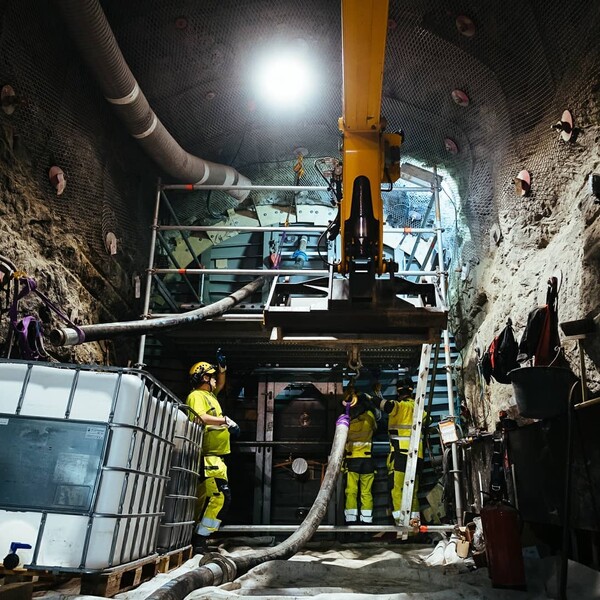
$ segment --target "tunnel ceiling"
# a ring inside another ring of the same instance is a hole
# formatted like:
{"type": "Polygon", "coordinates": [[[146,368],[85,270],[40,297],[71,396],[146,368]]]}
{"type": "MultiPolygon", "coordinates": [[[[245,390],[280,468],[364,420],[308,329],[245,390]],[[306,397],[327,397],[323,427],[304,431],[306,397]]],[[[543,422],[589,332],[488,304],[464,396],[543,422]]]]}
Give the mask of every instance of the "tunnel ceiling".
{"type": "MultiPolygon", "coordinates": [[[[296,148],[307,149],[305,184],[321,184],[311,159],[339,155],[337,119],[341,114],[341,66],[340,3],[336,1],[194,1],[134,3],[111,0],[103,5],[126,60],[160,119],[187,151],[210,160],[231,165],[256,183],[293,184],[296,148]],[[253,71],[258,55],[267,48],[295,48],[317,66],[313,96],[294,109],[268,107],[255,91],[253,71]]],[[[560,110],[557,89],[571,62],[586,49],[581,33],[599,10],[592,0],[569,5],[569,20],[562,18],[567,3],[556,0],[489,2],[446,2],[403,0],[390,2],[381,114],[387,119],[389,131],[404,130],[403,159],[441,166],[455,177],[471,239],[460,249],[464,260],[478,260],[486,235],[507,199],[507,183],[522,156],[548,128],[544,120],[560,110]],[[469,100],[468,107],[453,101],[452,90],[464,91],[469,100]],[[448,138],[455,143],[458,153],[448,151],[448,138]]],[[[175,206],[183,223],[209,224],[235,202],[217,192],[208,206],[205,194],[178,198],[175,206]]],[[[256,339],[250,354],[265,364],[309,363],[317,355],[328,364],[341,358],[330,351],[279,348],[256,339]]],[[[414,352],[399,349],[395,355],[374,355],[381,360],[416,363],[414,352]]],[[[274,201],[284,204],[290,200],[256,194],[253,203],[274,201]]],[[[187,353],[190,340],[174,334],[180,352],[187,353]]],[[[215,342],[205,330],[206,345],[215,342]]],[[[540,165],[538,175],[549,165],[540,165]]]]}
{"type": "MultiPolygon", "coordinates": [[[[507,0],[503,2],[474,1],[390,0],[382,107],[390,131],[401,129],[406,133],[401,158],[441,166],[454,176],[468,232],[456,237],[462,262],[477,261],[487,252],[489,230],[514,197],[509,183],[541,144],[546,144],[532,166],[540,195],[555,178],[556,152],[547,140],[570,95],[578,91],[577,66],[595,42],[600,10],[597,0],[507,0]],[[470,98],[467,107],[453,101],[452,90],[461,90],[470,98]],[[448,138],[456,144],[457,154],[447,151],[448,138]]],[[[230,164],[257,184],[293,184],[296,149],[307,149],[305,184],[323,183],[312,166],[315,157],[339,156],[337,120],[341,114],[342,81],[339,1],[237,0],[149,0],[141,1],[103,0],[101,4],[127,62],[157,116],[186,151],[211,161],[230,164]],[[265,48],[290,46],[308,55],[316,66],[315,89],[311,99],[293,111],[266,106],[253,90],[255,56],[265,48]]],[[[156,173],[110,110],[68,36],[58,11],[49,4],[25,0],[3,3],[0,73],[4,82],[10,82],[24,99],[11,121],[43,186],[48,186],[47,167],[55,162],[64,168],[69,182],[65,197],[52,205],[53,214],[73,238],[87,241],[93,263],[114,288],[146,268],[149,241],[139,224],[149,218],[153,197],[141,198],[139,184],[127,171],[156,173]],[[120,241],[118,266],[106,264],[105,235],[111,230],[120,241]]],[[[182,223],[212,224],[237,202],[217,191],[207,203],[206,193],[177,197],[172,201],[182,223]]],[[[253,192],[241,209],[264,203],[290,204],[290,198],[253,192]]],[[[256,338],[256,356],[271,364],[278,350],[256,338]]],[[[384,360],[401,362],[402,348],[384,360]]],[[[182,337],[179,351],[187,353],[192,345],[182,337]]],[[[317,349],[328,364],[339,359],[317,349]]],[[[219,339],[210,337],[202,342],[214,348],[219,339]]],[[[115,297],[114,305],[132,306],[115,297]]],[[[309,194],[306,202],[320,202],[309,194]]]]}
{"type": "MultiPolygon", "coordinates": [[[[340,1],[173,1],[124,2],[111,0],[102,4],[126,59],[155,111],[182,146],[191,153],[233,166],[256,182],[284,184],[294,182],[291,166],[297,147],[309,150],[307,160],[321,156],[338,156],[337,120],[341,113],[340,1]],[[253,71],[258,54],[266,48],[296,48],[316,65],[315,93],[296,110],[274,109],[265,105],[253,90],[253,71]]],[[[505,2],[442,2],[430,0],[393,0],[390,4],[384,78],[382,115],[388,120],[388,131],[404,129],[403,156],[446,167],[456,178],[475,244],[489,230],[504,194],[494,197],[493,190],[502,169],[527,149],[515,140],[528,135],[525,145],[535,142],[534,128],[554,109],[557,87],[571,63],[586,49],[598,11],[597,2],[586,0],[570,4],[562,0],[509,0],[505,2]],[[467,107],[452,101],[452,90],[464,90],[470,101],[467,107]],[[459,154],[449,153],[444,142],[448,138],[455,142],[459,154]]],[[[197,218],[210,218],[201,202],[193,208],[197,218]]],[[[317,174],[309,167],[306,183],[318,182],[317,174]]]]}

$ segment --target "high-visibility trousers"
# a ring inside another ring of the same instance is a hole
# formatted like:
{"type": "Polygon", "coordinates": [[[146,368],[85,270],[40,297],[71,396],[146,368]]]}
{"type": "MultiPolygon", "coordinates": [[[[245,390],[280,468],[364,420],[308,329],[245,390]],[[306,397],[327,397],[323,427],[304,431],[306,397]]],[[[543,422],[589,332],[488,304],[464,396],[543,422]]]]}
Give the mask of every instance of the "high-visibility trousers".
{"type": "MultiPolygon", "coordinates": [[[[406,461],[406,455],[399,452],[394,452],[389,455],[388,464],[390,471],[391,487],[392,513],[395,523],[400,525],[402,499],[404,488],[406,461]]],[[[419,478],[416,474],[411,505],[411,513],[419,513],[420,508],[417,494],[418,490],[419,478]]],[[[417,468],[421,465],[423,459],[418,459],[417,468]]]]}
{"type": "Polygon", "coordinates": [[[369,524],[373,522],[373,501],[372,488],[375,476],[374,465],[371,458],[357,458],[355,459],[347,459],[346,466],[348,470],[346,476],[345,501],[345,507],[344,514],[346,523],[356,523],[360,520],[361,523],[369,524]],[[360,515],[358,502],[360,496],[360,515]]]}
{"type": "Polygon", "coordinates": [[[195,530],[196,534],[207,537],[218,530],[231,502],[231,494],[227,479],[227,472],[225,464],[221,457],[210,456],[205,458],[204,471],[205,478],[198,484],[197,491],[198,498],[197,507],[197,525],[195,530]],[[219,476],[209,476],[213,473],[219,476]]]}

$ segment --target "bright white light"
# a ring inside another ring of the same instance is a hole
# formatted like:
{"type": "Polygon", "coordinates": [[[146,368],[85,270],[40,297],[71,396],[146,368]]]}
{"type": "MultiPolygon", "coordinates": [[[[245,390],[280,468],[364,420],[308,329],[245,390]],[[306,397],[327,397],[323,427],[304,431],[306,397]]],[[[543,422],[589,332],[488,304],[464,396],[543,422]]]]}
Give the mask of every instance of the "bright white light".
{"type": "Polygon", "coordinates": [[[264,62],[258,73],[258,90],[262,97],[270,103],[284,108],[301,104],[307,97],[310,90],[311,75],[307,64],[298,56],[289,54],[278,56],[264,62]]]}

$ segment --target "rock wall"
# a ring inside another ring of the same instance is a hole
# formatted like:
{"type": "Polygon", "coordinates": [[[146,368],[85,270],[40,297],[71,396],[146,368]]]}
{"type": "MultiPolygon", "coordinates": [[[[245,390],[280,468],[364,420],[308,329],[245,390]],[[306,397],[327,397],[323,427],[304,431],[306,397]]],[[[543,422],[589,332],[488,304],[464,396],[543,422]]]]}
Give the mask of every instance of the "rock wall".
{"type": "MultiPolygon", "coordinates": [[[[77,235],[65,228],[65,223],[52,209],[52,200],[47,190],[37,185],[28,165],[17,157],[6,135],[1,135],[0,170],[0,253],[37,282],[38,288],[70,318],[77,323],[93,323],[135,318],[133,310],[136,303],[127,286],[118,285],[124,278],[118,260],[99,258],[83,235],[77,235]],[[98,268],[101,263],[105,273],[98,268]]],[[[119,340],[118,345],[111,341],[85,344],[73,347],[52,348],[45,337],[46,348],[52,359],[64,362],[126,365],[130,360],[136,361],[135,340],[119,340]]],[[[39,317],[46,333],[62,323],[36,296],[30,294],[19,303],[19,318],[31,314],[39,317]]],[[[1,357],[8,355],[8,318],[4,312],[0,324],[1,357]]],[[[13,348],[12,357],[19,358],[17,350],[13,348]]],[[[4,292],[1,296],[4,310],[5,298],[4,292]]],[[[8,285],[5,281],[0,283],[4,287],[8,285]]]]}
{"type": "MultiPolygon", "coordinates": [[[[600,174],[600,58],[597,49],[562,83],[555,105],[571,109],[575,120],[575,142],[563,142],[549,126],[553,122],[540,123],[538,131],[529,134],[530,138],[539,140],[534,147],[515,155],[516,174],[521,168],[530,170],[532,177],[531,193],[524,197],[514,195],[506,206],[499,207],[500,240],[497,244],[490,238],[490,249],[466,277],[454,277],[451,295],[454,328],[461,351],[461,363],[456,376],[477,427],[493,430],[499,409],[508,409],[516,417],[512,386],[495,383],[485,385],[478,371],[478,357],[504,326],[508,317],[512,319],[517,340],[521,338],[530,310],[544,304],[548,277],[556,274],[562,279],[558,309],[559,322],[599,316],[600,312],[600,207],[587,189],[590,173],[600,174]]],[[[585,363],[589,387],[596,396],[600,390],[600,338],[598,325],[595,338],[585,341],[585,363]]],[[[575,374],[579,376],[579,360],[575,342],[565,340],[562,345],[565,356],[575,374]]],[[[527,148],[527,140],[516,140],[515,148],[527,148]]]]}

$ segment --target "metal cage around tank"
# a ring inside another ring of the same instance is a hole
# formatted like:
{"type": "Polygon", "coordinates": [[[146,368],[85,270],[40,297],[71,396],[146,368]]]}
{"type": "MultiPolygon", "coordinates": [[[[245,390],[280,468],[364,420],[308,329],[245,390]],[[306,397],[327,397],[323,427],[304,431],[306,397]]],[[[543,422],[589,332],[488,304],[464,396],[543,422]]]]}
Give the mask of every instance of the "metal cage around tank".
{"type": "Polygon", "coordinates": [[[8,550],[13,542],[30,545],[31,549],[19,550],[20,561],[29,568],[82,572],[92,572],[150,556],[155,553],[173,448],[177,446],[176,435],[179,413],[188,422],[187,413],[180,413],[181,402],[154,378],[141,370],[6,360],[0,360],[0,427],[3,443],[0,449],[0,548],[8,550]]]}
{"type": "Polygon", "coordinates": [[[177,416],[174,439],[174,443],[169,474],[170,478],[167,486],[164,504],[164,514],[159,529],[157,547],[159,552],[165,552],[183,547],[190,543],[194,527],[197,499],[197,486],[199,481],[201,465],[201,452],[204,427],[200,424],[195,412],[186,405],[180,405],[180,410],[177,416]]]}

